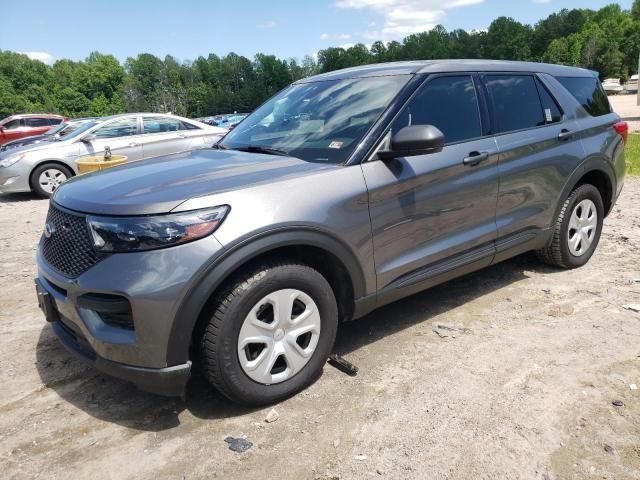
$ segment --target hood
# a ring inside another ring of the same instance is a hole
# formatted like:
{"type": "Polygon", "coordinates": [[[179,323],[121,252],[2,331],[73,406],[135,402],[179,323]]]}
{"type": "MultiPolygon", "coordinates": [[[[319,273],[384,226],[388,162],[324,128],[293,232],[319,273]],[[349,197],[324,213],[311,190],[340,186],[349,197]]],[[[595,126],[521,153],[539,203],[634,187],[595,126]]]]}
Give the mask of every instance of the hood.
{"type": "Polygon", "coordinates": [[[37,137],[27,137],[17,141],[12,145],[8,143],[3,146],[9,147],[8,148],[0,150],[0,159],[6,158],[9,156],[26,151],[35,152],[58,147],[58,142],[52,142],[50,138],[43,138],[38,141],[31,142],[31,139],[37,137]],[[13,145],[20,144],[17,146],[13,145]],[[25,141],[29,140],[29,142],[25,141]]]}
{"type": "Polygon", "coordinates": [[[328,169],[343,168],[337,165],[313,163],[290,157],[210,149],[166,156],[148,160],[134,162],[103,171],[75,177],[62,185],[55,193],[53,200],[63,207],[80,212],[104,215],[141,215],[167,213],[188,199],[297,177],[328,169]]]}
{"type": "Polygon", "coordinates": [[[38,143],[44,140],[48,140],[51,135],[43,134],[40,135],[25,137],[10,141],[4,144],[1,148],[16,148],[17,146],[21,146],[38,143]]]}

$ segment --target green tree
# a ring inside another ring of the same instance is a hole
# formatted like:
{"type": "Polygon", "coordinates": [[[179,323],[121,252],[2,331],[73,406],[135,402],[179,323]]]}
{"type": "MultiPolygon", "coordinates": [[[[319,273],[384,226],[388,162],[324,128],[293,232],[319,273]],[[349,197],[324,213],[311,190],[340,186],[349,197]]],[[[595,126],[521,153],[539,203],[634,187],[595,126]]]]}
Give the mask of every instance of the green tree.
{"type": "Polygon", "coordinates": [[[509,60],[527,60],[531,59],[531,49],[532,29],[530,26],[521,24],[512,18],[504,17],[499,17],[491,23],[487,34],[486,43],[486,53],[489,58],[509,60]]]}

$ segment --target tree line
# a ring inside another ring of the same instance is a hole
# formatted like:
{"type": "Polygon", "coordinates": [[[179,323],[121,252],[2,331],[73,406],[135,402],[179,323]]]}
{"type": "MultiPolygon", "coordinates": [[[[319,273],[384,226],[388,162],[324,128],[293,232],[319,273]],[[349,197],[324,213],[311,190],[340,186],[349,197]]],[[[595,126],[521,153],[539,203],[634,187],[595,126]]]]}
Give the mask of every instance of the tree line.
{"type": "Polygon", "coordinates": [[[223,56],[213,54],[190,61],[181,62],[169,55],[162,59],[146,52],[129,58],[122,65],[114,56],[93,52],[83,61],[59,60],[50,66],[21,54],[0,50],[0,118],[14,113],[55,112],[71,117],[98,116],[124,112],[144,111],[173,112],[180,115],[198,117],[235,111],[250,111],[291,82],[310,75],[358,65],[401,60],[456,58],[522,60],[579,66],[598,71],[602,79],[609,77],[627,78],[637,72],[640,49],[640,0],[634,0],[631,10],[624,10],[616,3],[597,10],[583,9],[564,9],[550,15],[533,26],[520,23],[511,18],[501,17],[494,20],[486,31],[446,30],[441,24],[429,31],[406,36],[403,41],[375,42],[369,47],[359,44],[345,48],[329,48],[319,51],[316,58],[280,59],[273,55],[257,54],[252,60],[234,53],[223,56]]]}

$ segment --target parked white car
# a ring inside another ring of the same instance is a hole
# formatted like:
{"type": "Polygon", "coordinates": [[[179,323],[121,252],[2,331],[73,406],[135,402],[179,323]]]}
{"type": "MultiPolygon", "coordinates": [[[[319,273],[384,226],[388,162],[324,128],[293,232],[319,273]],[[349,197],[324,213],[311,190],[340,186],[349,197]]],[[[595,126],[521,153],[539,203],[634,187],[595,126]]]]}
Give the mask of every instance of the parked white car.
{"type": "Polygon", "coordinates": [[[640,77],[636,74],[631,76],[629,80],[625,83],[624,88],[625,92],[632,94],[634,94],[638,92],[638,77],[640,77]]]}
{"type": "Polygon", "coordinates": [[[61,183],[78,173],[76,161],[82,157],[102,155],[108,146],[113,154],[126,156],[128,162],[210,147],[226,134],[228,130],[173,115],[152,113],[137,113],[111,116],[90,121],[69,135],[59,139],[33,146],[27,146],[0,153],[0,192],[24,192],[33,191],[43,197],[49,197],[61,183]]]}
{"type": "Polygon", "coordinates": [[[602,81],[602,86],[607,94],[615,94],[619,93],[623,91],[623,87],[620,82],[620,78],[609,78],[602,81]]]}

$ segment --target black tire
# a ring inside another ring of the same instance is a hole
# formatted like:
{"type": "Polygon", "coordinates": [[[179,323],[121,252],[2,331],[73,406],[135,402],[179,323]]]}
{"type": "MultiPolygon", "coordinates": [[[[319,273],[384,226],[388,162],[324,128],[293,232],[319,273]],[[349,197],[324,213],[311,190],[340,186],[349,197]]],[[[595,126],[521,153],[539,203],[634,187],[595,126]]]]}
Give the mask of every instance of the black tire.
{"type": "Polygon", "coordinates": [[[52,193],[48,192],[42,188],[39,182],[39,178],[42,173],[47,170],[51,170],[55,169],[65,175],[66,179],[72,178],[74,174],[68,167],[61,165],[57,163],[45,163],[36,167],[33,171],[31,175],[30,181],[32,189],[37,195],[43,198],[49,198],[52,193]]]}
{"type": "Polygon", "coordinates": [[[327,280],[317,271],[306,265],[289,261],[271,261],[239,274],[227,281],[214,298],[210,308],[205,314],[200,343],[200,349],[203,372],[210,384],[232,401],[247,406],[260,406],[274,403],[289,397],[307,387],[318,379],[334,345],[338,322],[338,312],[335,296],[327,280]],[[283,382],[267,385],[252,380],[242,369],[237,350],[239,334],[244,320],[254,306],[268,294],[287,288],[294,288],[302,291],[314,301],[320,314],[321,326],[317,345],[307,364],[296,374],[283,382]]]}
{"type": "Polygon", "coordinates": [[[571,269],[580,267],[587,263],[593,254],[599,242],[603,224],[604,214],[604,207],[602,198],[598,189],[590,184],[584,184],[575,189],[565,201],[555,222],[551,243],[545,248],[537,251],[538,257],[544,262],[550,265],[566,269],[571,269]],[[585,199],[589,199],[595,204],[597,213],[597,224],[592,242],[588,249],[581,256],[576,256],[571,253],[568,243],[570,218],[576,206],[585,199]]]}

